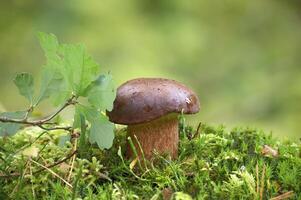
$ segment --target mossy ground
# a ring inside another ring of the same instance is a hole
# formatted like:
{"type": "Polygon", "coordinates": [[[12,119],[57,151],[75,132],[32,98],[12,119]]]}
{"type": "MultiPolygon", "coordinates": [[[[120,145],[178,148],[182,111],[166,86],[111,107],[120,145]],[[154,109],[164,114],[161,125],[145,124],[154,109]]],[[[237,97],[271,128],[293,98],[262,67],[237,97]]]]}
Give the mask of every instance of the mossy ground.
{"type": "Polygon", "coordinates": [[[214,127],[202,125],[198,134],[193,138],[195,131],[190,127],[182,128],[180,138],[179,156],[177,160],[171,161],[166,157],[157,155],[146,167],[142,161],[140,170],[139,162],[124,160],[122,152],[126,141],[124,129],[117,131],[114,145],[110,150],[102,151],[93,145],[77,154],[74,164],[74,170],[69,174],[72,158],[52,168],[35,173],[42,168],[36,162],[48,166],[62,159],[72,151],[70,141],[63,146],[58,146],[60,132],[45,133],[36,141],[40,131],[29,129],[25,130],[13,137],[0,139],[0,192],[0,199],[119,199],[244,199],[269,199],[285,193],[291,199],[301,199],[301,146],[300,141],[279,141],[260,131],[247,128],[239,128],[229,131],[224,126],[214,127]],[[265,144],[278,151],[279,156],[266,155],[262,153],[265,144]],[[71,184],[72,188],[63,182],[60,177],[71,184]],[[23,147],[33,142],[24,152],[23,147]],[[20,176],[9,177],[13,173],[18,173],[20,176]]]}

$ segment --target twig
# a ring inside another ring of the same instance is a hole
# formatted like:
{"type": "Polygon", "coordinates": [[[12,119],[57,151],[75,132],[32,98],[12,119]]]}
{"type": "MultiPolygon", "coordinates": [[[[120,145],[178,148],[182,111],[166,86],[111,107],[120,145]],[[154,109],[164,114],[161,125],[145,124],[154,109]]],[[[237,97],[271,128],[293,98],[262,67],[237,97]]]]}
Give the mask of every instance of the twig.
{"type": "Polygon", "coordinates": [[[73,188],[73,186],[71,184],[61,177],[59,175],[49,168],[31,159],[30,160],[30,161],[43,168],[48,171],[55,176],[61,180],[67,185],[71,188],[73,188]]]}
{"type": "Polygon", "coordinates": [[[290,192],[287,192],[276,197],[271,198],[270,200],[281,200],[289,198],[293,196],[294,194],[294,192],[292,191],[288,191],[290,192]]]}
{"type": "Polygon", "coordinates": [[[72,129],[73,128],[69,126],[65,127],[53,127],[49,128],[42,125],[39,125],[37,126],[44,130],[48,131],[59,130],[71,131],[72,129]]]}
{"type": "Polygon", "coordinates": [[[28,108],[25,115],[23,119],[23,120],[27,120],[30,113],[33,112],[34,106],[30,106],[29,110],[28,108]]]}
{"type": "MultiPolygon", "coordinates": [[[[63,159],[57,162],[50,165],[45,166],[45,167],[50,168],[54,167],[64,162],[69,159],[77,153],[77,151],[73,151],[72,153],[63,159]]],[[[13,173],[8,175],[2,174],[0,174],[0,178],[10,178],[17,177],[21,175],[20,173],[13,173]]],[[[41,172],[45,170],[45,168],[41,168],[43,169],[40,169],[36,171],[35,171],[32,173],[33,175],[41,172]]],[[[28,175],[27,173],[26,175],[28,175]]]]}
{"type": "Polygon", "coordinates": [[[6,117],[0,117],[0,122],[7,123],[28,124],[26,125],[38,126],[46,123],[50,121],[54,118],[62,111],[67,107],[71,105],[73,105],[77,103],[76,99],[75,101],[75,97],[74,95],[68,99],[63,106],[59,109],[53,114],[46,118],[41,120],[32,121],[28,121],[27,118],[27,113],[23,119],[14,119],[6,117]]]}

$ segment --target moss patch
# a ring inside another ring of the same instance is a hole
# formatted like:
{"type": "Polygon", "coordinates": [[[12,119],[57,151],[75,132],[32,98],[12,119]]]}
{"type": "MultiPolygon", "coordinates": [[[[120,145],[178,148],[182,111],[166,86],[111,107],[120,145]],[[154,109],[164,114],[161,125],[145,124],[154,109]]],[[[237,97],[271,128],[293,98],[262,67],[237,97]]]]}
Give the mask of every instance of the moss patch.
{"type": "Polygon", "coordinates": [[[279,141],[261,131],[247,128],[239,128],[229,131],[222,126],[216,127],[202,125],[198,134],[194,137],[195,131],[191,127],[181,128],[180,139],[179,156],[177,160],[171,161],[166,157],[158,155],[146,166],[142,165],[142,171],[138,166],[138,162],[124,159],[122,150],[125,150],[125,130],[117,130],[114,145],[110,150],[102,151],[91,145],[75,159],[73,172],[69,174],[72,158],[50,169],[53,173],[48,170],[34,173],[42,168],[30,159],[43,165],[48,166],[63,159],[71,150],[72,145],[68,141],[63,147],[57,146],[63,132],[55,132],[43,134],[39,139],[35,141],[40,132],[36,130],[25,130],[11,138],[1,138],[0,143],[0,199],[68,199],[75,197],[83,199],[194,199],[268,199],[284,194],[293,199],[298,199],[301,195],[301,146],[300,141],[279,141]],[[34,142],[28,150],[24,153],[24,146],[34,142]],[[64,183],[60,178],[68,182],[73,188],[64,183]],[[275,150],[278,155],[274,156],[271,150],[275,150]],[[10,174],[20,174],[11,178],[10,174]]]}

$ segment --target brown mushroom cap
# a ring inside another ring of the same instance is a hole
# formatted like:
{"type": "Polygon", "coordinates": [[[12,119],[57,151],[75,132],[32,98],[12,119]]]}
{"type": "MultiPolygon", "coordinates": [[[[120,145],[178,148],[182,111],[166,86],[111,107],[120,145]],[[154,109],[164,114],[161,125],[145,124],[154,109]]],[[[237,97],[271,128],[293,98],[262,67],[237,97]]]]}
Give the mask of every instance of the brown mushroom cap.
{"type": "Polygon", "coordinates": [[[139,78],[128,81],[120,86],[117,90],[117,95],[114,104],[113,110],[107,113],[111,122],[128,125],[133,124],[137,124],[147,122],[153,120],[170,113],[180,113],[189,114],[197,113],[200,108],[199,100],[195,93],[184,85],[173,80],[158,78],[139,78]]]}

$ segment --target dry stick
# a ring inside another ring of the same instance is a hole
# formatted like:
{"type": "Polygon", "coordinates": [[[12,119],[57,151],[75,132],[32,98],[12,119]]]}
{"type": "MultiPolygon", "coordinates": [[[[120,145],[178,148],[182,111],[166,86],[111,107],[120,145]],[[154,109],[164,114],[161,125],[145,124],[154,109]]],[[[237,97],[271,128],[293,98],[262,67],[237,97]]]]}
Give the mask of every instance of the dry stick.
{"type": "MultiPolygon", "coordinates": [[[[54,167],[66,161],[72,157],[77,153],[77,151],[73,151],[72,153],[63,159],[57,162],[50,165],[44,167],[50,168],[54,167]]],[[[21,175],[20,173],[13,173],[9,175],[1,174],[0,173],[0,178],[8,178],[17,177],[21,175]]],[[[45,168],[43,168],[41,169],[36,171],[32,173],[33,175],[41,172],[45,170],[45,168]]],[[[29,174],[24,174],[27,175],[29,174]]]]}
{"type": "Polygon", "coordinates": [[[290,192],[287,192],[276,197],[271,198],[270,200],[281,200],[289,198],[293,196],[294,196],[294,192],[292,191],[288,191],[290,192]]]}
{"type": "MultiPolygon", "coordinates": [[[[71,178],[73,169],[74,167],[74,163],[76,158],[76,154],[74,154],[72,158],[71,166],[70,169],[69,174],[67,178],[68,183],[69,182],[71,178]]],[[[74,142],[74,146],[73,151],[76,151],[77,149],[77,138],[75,138],[74,142]]]]}
{"type": "Polygon", "coordinates": [[[263,198],[264,185],[264,181],[266,168],[265,164],[264,163],[263,167],[261,179],[260,195],[260,200],[264,199],[263,198]]]}
{"type": "Polygon", "coordinates": [[[41,167],[45,169],[55,176],[61,180],[67,185],[71,188],[73,188],[73,186],[71,184],[61,177],[59,175],[49,168],[31,159],[30,160],[30,161],[41,167]]]}

